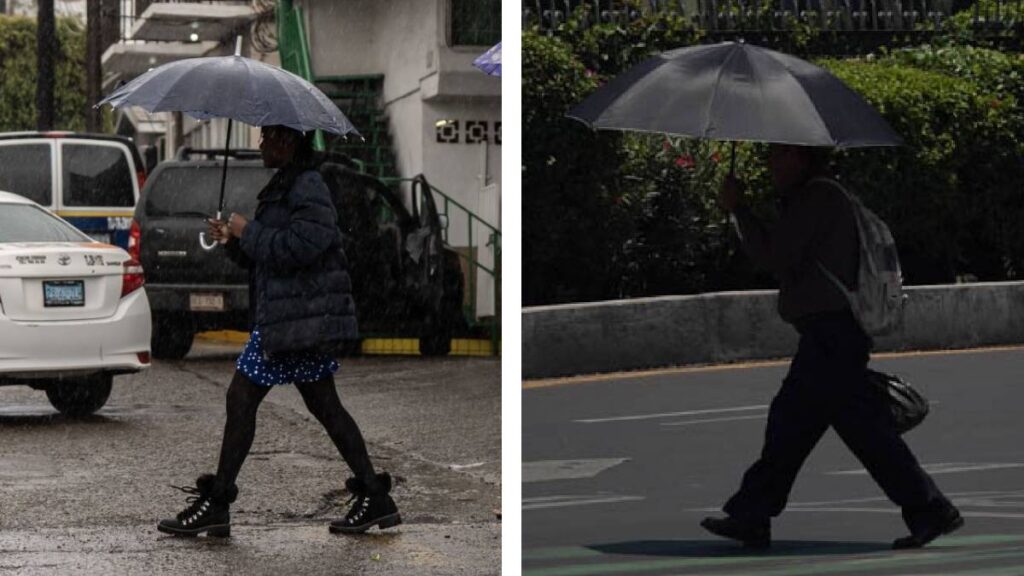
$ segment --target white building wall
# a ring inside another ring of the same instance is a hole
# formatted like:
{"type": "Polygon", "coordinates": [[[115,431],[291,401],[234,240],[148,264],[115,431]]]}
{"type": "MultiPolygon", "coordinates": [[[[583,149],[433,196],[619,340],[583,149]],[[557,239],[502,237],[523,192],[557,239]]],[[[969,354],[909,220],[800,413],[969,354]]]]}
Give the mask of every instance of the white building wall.
{"type": "MultiPolygon", "coordinates": [[[[431,184],[500,230],[501,163],[500,158],[500,79],[488,76],[471,65],[473,60],[489,47],[448,47],[447,0],[305,0],[301,3],[305,16],[313,73],[317,76],[384,75],[383,101],[389,120],[398,173],[407,178],[423,173],[431,184]]],[[[467,250],[471,231],[464,213],[452,209],[449,225],[449,244],[467,250]]],[[[485,226],[475,225],[472,233],[476,256],[490,268],[494,263],[485,226]]],[[[493,313],[493,287],[481,273],[477,277],[478,311],[483,314],[493,313]]]]}
{"type": "MultiPolygon", "coordinates": [[[[305,12],[314,75],[335,76],[381,74],[385,77],[383,99],[389,117],[395,155],[399,173],[407,178],[423,172],[432,184],[472,210],[479,210],[481,190],[492,180],[500,188],[500,148],[494,141],[500,118],[500,81],[472,67],[472,61],[483,51],[478,47],[447,47],[447,2],[439,0],[306,0],[300,3],[305,12]],[[438,142],[436,121],[455,120],[459,127],[458,142],[438,142]],[[489,144],[485,153],[478,144],[466,144],[467,125],[475,125],[478,132],[485,123],[489,144]]],[[[467,231],[458,229],[450,240],[455,246],[465,242],[467,231]]],[[[497,213],[481,216],[497,226],[499,218],[497,213]]]]}

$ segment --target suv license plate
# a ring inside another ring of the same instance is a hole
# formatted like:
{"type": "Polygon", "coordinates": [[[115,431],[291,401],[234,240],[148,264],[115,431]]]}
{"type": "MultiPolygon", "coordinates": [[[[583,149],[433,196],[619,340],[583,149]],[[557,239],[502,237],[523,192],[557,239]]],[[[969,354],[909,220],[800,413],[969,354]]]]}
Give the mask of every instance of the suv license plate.
{"type": "Polygon", "coordinates": [[[224,301],[223,294],[219,293],[192,293],[190,296],[190,309],[193,311],[224,311],[224,301]]]}
{"type": "Polygon", "coordinates": [[[84,306],[84,282],[81,280],[74,280],[70,281],[43,281],[44,301],[44,307],[73,307],[84,306]]]}

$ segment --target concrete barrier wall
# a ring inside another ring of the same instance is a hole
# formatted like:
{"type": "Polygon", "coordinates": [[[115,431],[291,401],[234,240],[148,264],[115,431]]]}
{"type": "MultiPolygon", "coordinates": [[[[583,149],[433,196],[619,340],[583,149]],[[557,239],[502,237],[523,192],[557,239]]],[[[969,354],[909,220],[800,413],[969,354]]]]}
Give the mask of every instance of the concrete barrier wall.
{"type": "MultiPolygon", "coordinates": [[[[752,291],[664,297],[569,305],[523,308],[523,374],[528,379],[690,364],[787,357],[795,351],[798,336],[793,328],[778,317],[776,310],[777,291],[752,291]]],[[[991,345],[1024,343],[1024,282],[907,287],[906,321],[899,331],[876,340],[875,351],[946,349],[991,345]]]]}

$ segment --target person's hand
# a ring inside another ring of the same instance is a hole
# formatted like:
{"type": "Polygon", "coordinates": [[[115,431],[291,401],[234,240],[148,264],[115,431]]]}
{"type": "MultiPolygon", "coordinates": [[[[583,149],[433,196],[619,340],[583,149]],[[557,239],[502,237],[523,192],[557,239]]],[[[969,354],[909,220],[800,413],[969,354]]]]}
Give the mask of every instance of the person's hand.
{"type": "Polygon", "coordinates": [[[742,187],[738,180],[731,174],[728,174],[723,182],[719,195],[719,203],[722,208],[729,212],[734,212],[741,202],[743,193],[742,187]]]}
{"type": "Polygon", "coordinates": [[[246,218],[236,213],[232,213],[229,219],[227,226],[231,236],[236,238],[241,239],[243,231],[249,221],[246,218]]]}
{"type": "Polygon", "coordinates": [[[229,239],[230,235],[227,224],[224,222],[211,218],[206,220],[208,227],[208,236],[217,242],[224,243],[229,239]]]}

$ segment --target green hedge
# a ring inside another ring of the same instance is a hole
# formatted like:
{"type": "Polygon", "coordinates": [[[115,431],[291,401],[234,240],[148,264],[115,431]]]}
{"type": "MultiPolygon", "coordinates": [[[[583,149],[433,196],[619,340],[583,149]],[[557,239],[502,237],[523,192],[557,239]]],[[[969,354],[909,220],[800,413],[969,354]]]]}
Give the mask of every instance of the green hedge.
{"type": "MultiPolygon", "coordinates": [[[[772,286],[773,280],[753,269],[740,251],[714,201],[727,165],[729,145],[624,133],[594,133],[562,116],[604,81],[658,50],[677,47],[700,36],[680,21],[673,26],[628,25],[573,29],[571,20],[560,39],[524,32],[524,177],[524,300],[533,304],[772,286]]],[[[905,148],[850,151],[836,155],[836,166],[849,186],[890,223],[899,246],[908,283],[947,283],[964,277],[985,280],[1018,279],[1024,273],[1024,198],[1020,190],[1024,177],[1024,62],[1019,55],[967,47],[921,48],[857,60],[823,60],[819,62],[871,102],[907,141],[905,148]]],[[[763,159],[764,146],[740,146],[737,172],[755,192],[753,208],[770,218],[776,203],[769,190],[763,159]]]]}
{"type": "Polygon", "coordinates": [[[993,281],[1017,278],[1022,253],[1014,223],[1024,216],[1019,207],[1023,129],[1019,103],[1014,95],[990,91],[998,82],[991,77],[973,78],[965,74],[946,74],[910,67],[898,60],[914,60],[912,56],[875,62],[853,61],[825,61],[824,65],[874,105],[906,140],[906,147],[889,150],[865,150],[844,154],[838,163],[841,172],[854,190],[890,224],[900,250],[908,283],[950,283],[965,275],[993,281]]]}
{"type": "MultiPolygon", "coordinates": [[[[0,131],[34,130],[37,126],[35,102],[36,84],[36,23],[33,18],[0,16],[0,72],[0,131]]],[[[80,131],[85,129],[86,90],[85,65],[85,34],[83,26],[73,19],[59,18],[57,24],[60,52],[54,59],[56,74],[54,87],[55,101],[55,129],[80,131]]]]}
{"type": "Polygon", "coordinates": [[[580,123],[564,118],[567,110],[596,88],[597,82],[572,56],[567,44],[557,39],[528,33],[523,36],[523,65],[530,75],[523,85],[523,213],[524,255],[523,260],[524,300],[529,304],[581,299],[597,299],[614,290],[610,285],[617,276],[617,249],[629,236],[628,219],[624,219],[617,190],[616,170],[623,156],[617,135],[595,134],[580,123]]]}

